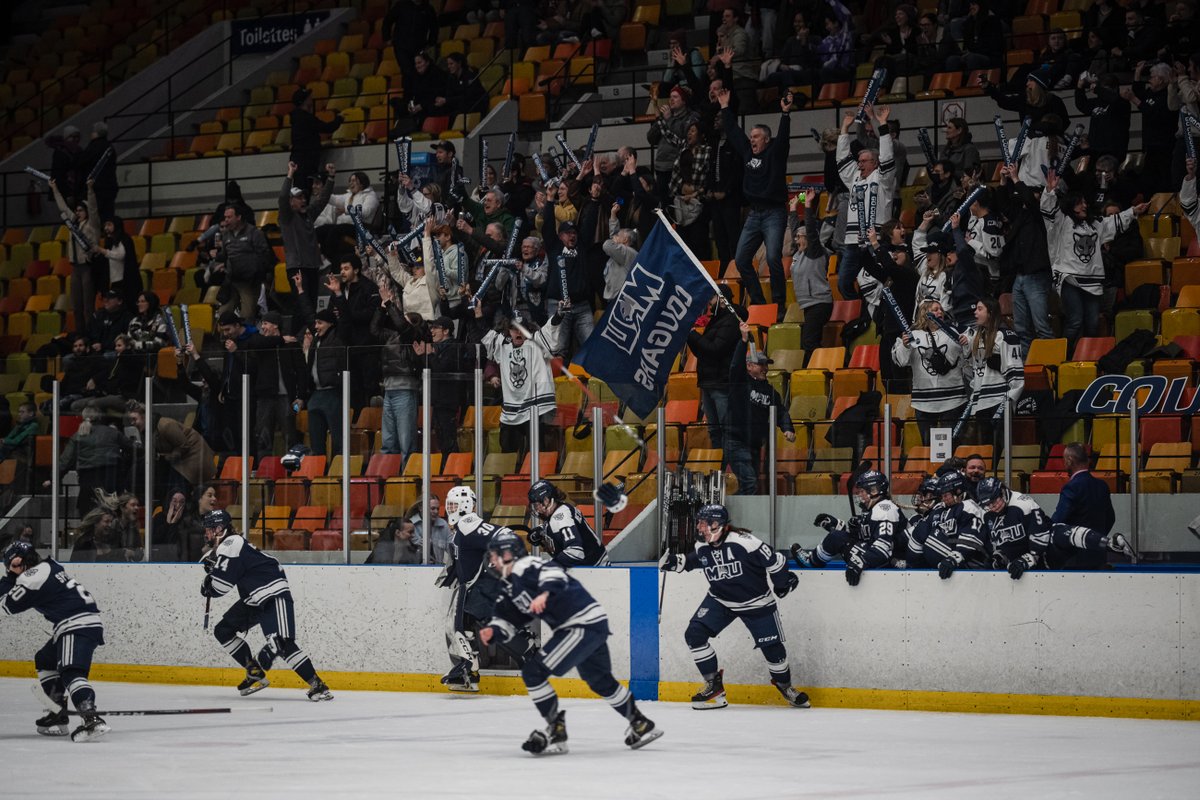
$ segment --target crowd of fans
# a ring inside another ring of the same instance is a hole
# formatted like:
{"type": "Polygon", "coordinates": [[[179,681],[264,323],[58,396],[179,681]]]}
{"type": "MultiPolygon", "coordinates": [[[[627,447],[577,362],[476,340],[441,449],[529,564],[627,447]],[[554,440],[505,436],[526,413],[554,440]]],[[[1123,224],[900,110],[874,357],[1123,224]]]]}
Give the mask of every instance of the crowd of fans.
{"type": "MultiPolygon", "coordinates": [[[[79,475],[79,513],[94,531],[121,520],[104,498],[137,489],[131,464],[146,435],[146,412],[136,404],[146,375],[156,375],[161,395],[196,402],[190,428],[167,416],[150,420],[162,471],[164,544],[186,548],[193,535],[179,528],[190,500],[212,477],[213,455],[239,452],[242,423],[252,424],[254,456],[270,455],[300,442],[299,414],[305,412],[309,445],[314,454],[342,452],[343,371],[351,371],[350,406],[383,405],[378,451],[406,457],[415,450],[422,370],[433,373],[432,434],[438,453],[456,452],[475,366],[484,366],[489,402],[500,405],[500,447],[523,453],[533,418],[540,422],[544,447],[559,447],[554,377],[592,333],[597,313],[613,299],[663,208],[697,257],[734,265],[747,303],[775,302],[784,321],[789,277],[801,314],[805,352],[820,348],[834,300],[827,275],[834,254],[839,294],[862,300],[862,318],[845,326],[847,340],[873,320],[881,337],[881,389],[910,395],[921,433],[967,420],[966,440],[995,444],[995,413],[1022,393],[1022,361],[1034,338],[1052,338],[1051,311],[1058,297],[1063,334],[1072,345],[1113,315],[1124,264],[1142,254],[1137,216],[1153,194],[1195,179],[1178,123],[1181,107],[1198,116],[1192,4],[1096,3],[1083,15],[1081,36],[1053,29],[1028,65],[979,86],[997,105],[1031,121],[1021,160],[1001,168],[992,188],[966,120],[947,120],[909,226],[902,222],[900,189],[917,174],[897,120],[882,103],[818,135],[825,162],[823,192],[788,193],[789,114],[812,99],[789,89],[846,80],[878,47],[891,82],[953,70],[1002,68],[1015,4],[943,3],[935,13],[897,5],[890,25],[860,31],[842,2],[754,3],[747,19],[741,6],[710,0],[712,57],[706,60],[686,30],[667,34],[670,56],[646,134],[650,159],[628,146],[611,153],[515,154],[507,175],[488,165],[483,186],[464,179],[453,140],[434,142],[431,177],[392,174],[378,190],[362,171],[342,185],[332,163],[320,168],[320,130],[298,137],[277,198],[278,230],[262,228],[234,182],[198,241],[197,284],[216,311],[217,343],[201,349],[166,324],[155,293],[143,291],[132,244],[113,208],[117,186],[107,167],[92,175],[107,145],[102,125],[85,151],[70,128],[56,153],[52,187],[62,215],[81,233],[69,243],[78,332],[54,343],[46,354],[63,356],[61,410],[84,417],[60,464],[79,475]],[[1071,89],[1088,129],[1071,152],[1070,113],[1056,91],[1071,89]],[[742,129],[737,115],[769,108],[778,102],[779,124],[742,129]],[[1128,120],[1141,113],[1144,159],[1130,163],[1128,120]],[[282,245],[290,290],[276,286],[273,241],[282,245]],[[178,377],[166,377],[158,354],[173,345],[178,377]],[[241,420],[242,377],[249,374],[251,418],[241,420]],[[1008,331],[998,298],[1011,292],[1013,329],[1008,331]],[[759,254],[769,270],[769,299],[757,279],[759,254]],[[379,248],[359,237],[355,209],[379,248]],[[781,13],[792,30],[776,29],[781,13]]],[[[733,313],[717,302],[690,338],[712,444],[736,452],[742,492],[756,492],[763,420],[730,398],[748,349],[751,382],[770,364],[733,313]]],[[[424,2],[406,3],[414,17],[397,16],[388,30],[407,81],[400,118],[477,102],[469,67],[455,59],[435,82],[427,52],[438,23],[424,2]]],[[[536,8],[517,1],[506,13],[511,39],[521,44],[609,34],[622,17],[603,1],[553,17],[584,25],[536,25],[536,8]]],[[[10,446],[20,448],[28,422],[24,406],[10,446]]],[[[311,111],[311,97],[300,90],[295,107],[311,111]]]]}

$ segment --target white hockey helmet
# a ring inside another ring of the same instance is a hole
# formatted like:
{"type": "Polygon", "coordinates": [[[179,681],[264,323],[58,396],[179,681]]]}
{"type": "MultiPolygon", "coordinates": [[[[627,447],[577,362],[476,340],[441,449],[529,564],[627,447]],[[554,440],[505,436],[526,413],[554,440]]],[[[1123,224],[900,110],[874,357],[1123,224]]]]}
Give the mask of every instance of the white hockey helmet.
{"type": "Polygon", "coordinates": [[[452,526],[456,525],[461,517],[475,512],[476,496],[473,490],[466,486],[455,486],[449,490],[446,496],[445,506],[448,523],[452,526]]]}

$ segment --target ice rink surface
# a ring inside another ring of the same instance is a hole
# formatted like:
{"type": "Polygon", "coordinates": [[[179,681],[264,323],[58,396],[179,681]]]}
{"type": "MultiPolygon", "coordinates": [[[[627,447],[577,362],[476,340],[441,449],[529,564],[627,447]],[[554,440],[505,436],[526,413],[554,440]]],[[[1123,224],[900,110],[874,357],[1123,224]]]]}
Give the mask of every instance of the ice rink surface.
{"type": "Polygon", "coordinates": [[[1194,722],[737,706],[702,713],[680,703],[640,704],[666,735],[637,752],[622,745],[625,723],[601,700],[566,699],[570,753],[537,759],[522,752],[519,745],[541,721],[526,697],[337,691],[334,702],[310,703],[299,690],[269,688],[247,699],[228,688],[95,683],[100,709],[131,709],[272,706],[272,713],[110,718],[111,734],[89,745],[36,735],[33,722],[42,712],[29,692],[32,680],[0,679],[0,750],[5,758],[4,796],[119,798],[286,798],[305,797],[502,798],[719,800],[789,798],[1200,798],[1200,725],[1194,722]]]}

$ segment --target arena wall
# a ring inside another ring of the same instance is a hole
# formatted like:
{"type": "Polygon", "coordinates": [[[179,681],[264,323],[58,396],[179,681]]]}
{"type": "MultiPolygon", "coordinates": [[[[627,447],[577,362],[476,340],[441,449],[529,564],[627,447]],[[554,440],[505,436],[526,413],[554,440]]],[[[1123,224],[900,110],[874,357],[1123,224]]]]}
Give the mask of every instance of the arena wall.
{"type": "MultiPolygon", "coordinates": [[[[945,582],[932,572],[871,572],[852,590],[839,570],[800,571],[800,587],[780,604],[795,684],[806,689],[816,705],[900,709],[1128,716],[1200,720],[1200,574],[1029,572],[1017,583],[1003,573],[958,573],[945,582]]],[[[288,566],[297,612],[298,638],[333,688],[433,691],[448,664],[443,645],[446,592],[432,586],[435,569],[423,567],[288,566]]],[[[98,651],[95,679],[174,683],[235,684],[239,673],[201,625],[204,606],[197,567],[77,564],[69,571],[95,595],[105,617],[107,645],[98,651]]],[[[607,608],[615,634],[610,640],[615,674],[641,697],[686,701],[699,683],[682,634],[707,585],[700,574],[668,575],[661,623],[658,619],[659,573],[651,567],[579,569],[577,575],[607,608]]],[[[780,703],[745,629],[735,623],[716,642],[731,702],[780,703]]],[[[43,643],[50,627],[41,617],[28,612],[0,624],[0,675],[33,677],[32,653],[43,643]]],[[[515,694],[523,690],[516,677],[487,677],[484,691],[515,694]]],[[[580,681],[567,679],[559,687],[568,697],[587,694],[580,681]]],[[[280,686],[300,686],[294,675],[276,670],[271,679],[280,686]]],[[[230,601],[213,602],[212,625],[230,601]]]]}

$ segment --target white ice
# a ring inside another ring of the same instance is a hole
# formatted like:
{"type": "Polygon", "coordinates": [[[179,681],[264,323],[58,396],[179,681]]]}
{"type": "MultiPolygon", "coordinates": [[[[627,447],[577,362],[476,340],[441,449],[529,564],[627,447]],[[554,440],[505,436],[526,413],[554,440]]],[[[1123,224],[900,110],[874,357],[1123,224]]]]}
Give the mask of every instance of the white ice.
{"type": "Polygon", "coordinates": [[[0,679],[0,748],[6,765],[3,796],[71,798],[233,798],[358,797],[576,799],[603,798],[713,800],[793,798],[1195,798],[1200,796],[1200,725],[1194,722],[737,706],[701,712],[679,703],[642,703],[641,708],[666,734],[638,752],[623,746],[625,723],[601,700],[565,699],[570,753],[537,759],[522,752],[519,745],[540,720],[526,697],[337,691],[333,702],[313,704],[298,690],[270,688],[245,699],[229,688],[95,683],[100,708],[272,707],[272,713],[110,718],[111,734],[89,745],[36,735],[32,721],[43,713],[28,690],[33,680],[0,679]]]}

